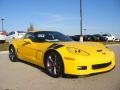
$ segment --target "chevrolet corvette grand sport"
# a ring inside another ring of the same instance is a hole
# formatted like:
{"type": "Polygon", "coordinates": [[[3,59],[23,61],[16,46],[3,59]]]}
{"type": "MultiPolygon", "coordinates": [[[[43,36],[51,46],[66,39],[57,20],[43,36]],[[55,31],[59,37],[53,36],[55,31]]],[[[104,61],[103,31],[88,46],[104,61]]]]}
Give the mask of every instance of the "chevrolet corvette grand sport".
{"type": "Polygon", "coordinates": [[[34,32],[29,32],[21,39],[16,39],[12,40],[9,46],[9,56],[10,60],[14,62],[18,60],[23,60],[39,66],[45,69],[50,76],[55,77],[59,77],[63,75],[63,74],[80,75],[88,75],[94,73],[98,73],[110,70],[115,66],[115,58],[114,53],[107,48],[103,45],[99,43],[91,42],[84,42],[82,43],[73,41],[68,37],[58,32],[54,31],[38,31],[34,32]]]}

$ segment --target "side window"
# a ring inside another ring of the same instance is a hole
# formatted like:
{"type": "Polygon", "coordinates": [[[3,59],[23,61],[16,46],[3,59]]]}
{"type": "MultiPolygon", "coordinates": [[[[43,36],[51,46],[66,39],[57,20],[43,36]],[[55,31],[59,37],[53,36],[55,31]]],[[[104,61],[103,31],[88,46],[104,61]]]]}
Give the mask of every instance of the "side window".
{"type": "Polygon", "coordinates": [[[30,40],[34,41],[35,37],[32,33],[27,33],[24,38],[27,39],[32,39],[30,40]]]}
{"type": "Polygon", "coordinates": [[[12,35],[16,33],[15,32],[11,32],[12,35]]]}
{"type": "Polygon", "coordinates": [[[15,32],[11,32],[7,35],[9,36],[15,34],[15,32]]]}
{"type": "Polygon", "coordinates": [[[35,34],[35,42],[44,42],[46,38],[46,34],[43,32],[38,32],[36,33],[35,34]]]}

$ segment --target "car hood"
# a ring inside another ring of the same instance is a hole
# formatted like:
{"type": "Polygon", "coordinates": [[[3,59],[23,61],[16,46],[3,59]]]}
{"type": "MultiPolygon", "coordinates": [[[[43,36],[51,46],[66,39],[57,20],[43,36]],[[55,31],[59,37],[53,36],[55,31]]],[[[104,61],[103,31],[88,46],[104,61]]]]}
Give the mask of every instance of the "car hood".
{"type": "Polygon", "coordinates": [[[110,50],[106,48],[103,44],[94,42],[82,42],[84,43],[76,42],[59,42],[56,44],[64,45],[66,47],[70,47],[77,48],[84,51],[89,53],[90,54],[96,54],[94,53],[98,54],[96,53],[101,52],[103,53],[104,51],[104,53],[109,51],[110,50]]]}

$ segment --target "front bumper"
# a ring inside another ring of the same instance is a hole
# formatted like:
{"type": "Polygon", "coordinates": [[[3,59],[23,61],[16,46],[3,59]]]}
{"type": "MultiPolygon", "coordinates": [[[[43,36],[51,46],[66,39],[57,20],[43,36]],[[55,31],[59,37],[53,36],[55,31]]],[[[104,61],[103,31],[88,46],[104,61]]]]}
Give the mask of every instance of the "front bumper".
{"type": "Polygon", "coordinates": [[[115,65],[115,57],[113,52],[111,52],[107,55],[106,55],[103,57],[99,56],[101,57],[87,56],[82,57],[78,56],[71,57],[75,59],[73,60],[68,60],[64,59],[63,62],[64,60],[64,72],[65,74],[80,75],[87,75],[95,73],[99,73],[111,70],[115,65]]]}

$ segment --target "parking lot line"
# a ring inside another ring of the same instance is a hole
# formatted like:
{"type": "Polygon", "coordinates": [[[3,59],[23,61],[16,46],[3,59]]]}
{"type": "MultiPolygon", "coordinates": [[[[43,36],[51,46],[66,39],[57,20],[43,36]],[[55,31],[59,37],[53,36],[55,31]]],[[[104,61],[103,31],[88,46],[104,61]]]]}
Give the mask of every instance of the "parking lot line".
{"type": "Polygon", "coordinates": [[[0,54],[4,54],[9,52],[8,51],[0,51],[0,54]]]}

